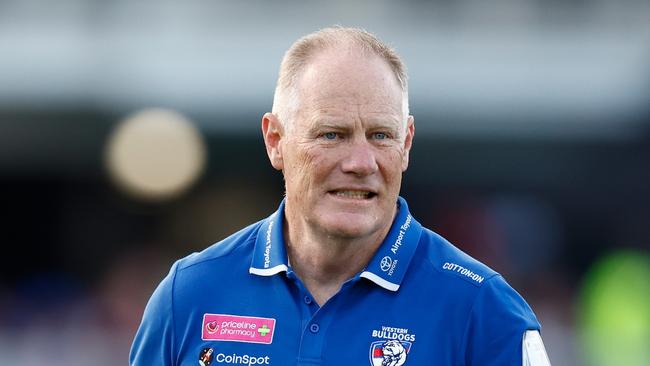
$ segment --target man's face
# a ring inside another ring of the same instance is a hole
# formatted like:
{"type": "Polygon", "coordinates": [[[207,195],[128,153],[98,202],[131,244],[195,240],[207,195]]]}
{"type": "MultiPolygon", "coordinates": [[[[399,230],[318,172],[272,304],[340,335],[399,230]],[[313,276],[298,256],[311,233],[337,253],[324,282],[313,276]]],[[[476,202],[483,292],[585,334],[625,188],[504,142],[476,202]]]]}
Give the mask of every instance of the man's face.
{"type": "Polygon", "coordinates": [[[356,51],[330,50],[319,53],[304,70],[297,83],[298,93],[297,110],[279,142],[281,162],[277,167],[283,170],[286,187],[286,209],[289,220],[300,220],[311,228],[331,236],[353,238],[368,236],[387,230],[393,219],[403,171],[407,168],[409,151],[414,131],[412,116],[405,125],[402,107],[402,91],[389,66],[377,56],[365,56],[356,51]]]}

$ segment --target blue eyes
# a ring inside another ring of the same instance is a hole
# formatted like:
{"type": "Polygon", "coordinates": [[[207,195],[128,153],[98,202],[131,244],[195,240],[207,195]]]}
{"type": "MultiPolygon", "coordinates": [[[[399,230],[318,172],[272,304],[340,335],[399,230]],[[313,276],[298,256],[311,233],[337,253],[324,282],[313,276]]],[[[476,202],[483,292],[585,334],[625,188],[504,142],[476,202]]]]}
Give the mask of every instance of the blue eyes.
{"type": "MultiPolygon", "coordinates": [[[[341,136],[340,135],[340,134],[336,132],[327,132],[322,135],[324,139],[329,140],[334,140],[341,136]]],[[[376,140],[384,140],[389,138],[388,134],[381,132],[375,132],[377,133],[372,133],[372,138],[376,140]]]]}

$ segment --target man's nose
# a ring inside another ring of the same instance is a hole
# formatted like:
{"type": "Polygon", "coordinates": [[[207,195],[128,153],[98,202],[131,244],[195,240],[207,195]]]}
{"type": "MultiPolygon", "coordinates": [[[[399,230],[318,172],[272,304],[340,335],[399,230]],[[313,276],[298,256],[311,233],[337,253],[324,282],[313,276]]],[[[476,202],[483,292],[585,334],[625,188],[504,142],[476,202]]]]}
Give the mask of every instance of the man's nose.
{"type": "Polygon", "coordinates": [[[342,165],[342,170],[346,173],[352,173],[361,176],[365,176],[373,174],[378,170],[378,166],[374,148],[364,136],[363,138],[356,138],[350,141],[346,154],[348,155],[343,158],[342,165]]]}

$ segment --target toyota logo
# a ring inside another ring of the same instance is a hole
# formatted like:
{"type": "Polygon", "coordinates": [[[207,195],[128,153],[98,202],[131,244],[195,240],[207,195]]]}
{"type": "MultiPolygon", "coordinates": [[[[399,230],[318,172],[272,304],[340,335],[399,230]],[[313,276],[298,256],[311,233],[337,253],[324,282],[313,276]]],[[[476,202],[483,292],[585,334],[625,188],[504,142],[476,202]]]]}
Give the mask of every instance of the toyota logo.
{"type": "Polygon", "coordinates": [[[381,270],[385,272],[389,270],[391,268],[393,260],[388,256],[386,256],[382,258],[380,262],[380,266],[381,270]]]}

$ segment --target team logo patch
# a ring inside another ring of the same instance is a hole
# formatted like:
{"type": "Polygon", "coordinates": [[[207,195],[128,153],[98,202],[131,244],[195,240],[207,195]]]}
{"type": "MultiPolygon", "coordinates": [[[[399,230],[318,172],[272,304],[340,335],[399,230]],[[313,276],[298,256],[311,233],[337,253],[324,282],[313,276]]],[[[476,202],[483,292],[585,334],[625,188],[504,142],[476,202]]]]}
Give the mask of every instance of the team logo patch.
{"type": "Polygon", "coordinates": [[[370,346],[370,362],[371,366],[400,366],[405,364],[409,352],[411,348],[412,342],[408,341],[389,340],[373,341],[370,346]]]}
{"type": "Polygon", "coordinates": [[[208,341],[230,341],[252,343],[271,344],[273,339],[276,319],[268,318],[245,316],[222,314],[209,314],[205,313],[203,317],[202,330],[202,339],[208,341]]]}
{"type": "Polygon", "coordinates": [[[204,348],[199,355],[199,362],[198,362],[200,366],[207,366],[211,364],[213,359],[214,349],[212,348],[204,348]]]}

